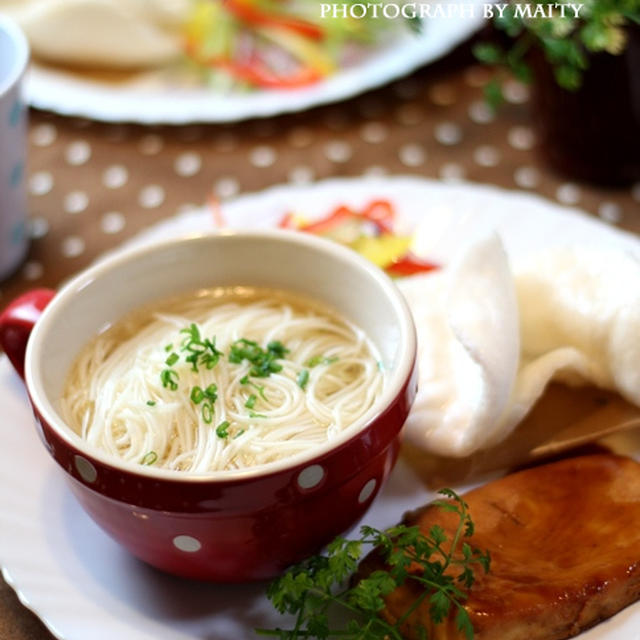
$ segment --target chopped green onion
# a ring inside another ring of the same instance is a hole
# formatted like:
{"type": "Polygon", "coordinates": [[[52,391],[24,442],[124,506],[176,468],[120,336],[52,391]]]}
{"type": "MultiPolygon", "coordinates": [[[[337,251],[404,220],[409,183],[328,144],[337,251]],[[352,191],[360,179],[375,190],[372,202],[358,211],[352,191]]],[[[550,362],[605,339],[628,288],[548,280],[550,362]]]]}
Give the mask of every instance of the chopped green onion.
{"type": "Polygon", "coordinates": [[[230,421],[222,421],[216,428],[216,435],[221,438],[225,438],[228,437],[228,429],[230,425],[230,421]]]}
{"type": "Polygon", "coordinates": [[[165,365],[166,364],[171,367],[179,361],[179,355],[174,352],[169,355],[165,361],[165,365]]]}
{"type": "Polygon", "coordinates": [[[249,376],[260,377],[267,377],[274,373],[281,371],[283,367],[278,363],[274,361],[278,358],[282,358],[288,351],[281,342],[273,341],[268,344],[266,350],[262,349],[257,342],[242,338],[234,342],[231,346],[229,357],[230,363],[240,364],[243,360],[247,360],[252,366],[249,372],[249,376]]]}
{"type": "Polygon", "coordinates": [[[233,437],[234,440],[240,437],[245,431],[246,430],[242,429],[233,437]]]}
{"type": "Polygon", "coordinates": [[[164,348],[165,352],[168,352],[172,350],[173,348],[173,344],[169,343],[171,344],[167,344],[164,348]]]}
{"type": "Polygon", "coordinates": [[[244,385],[249,383],[249,378],[247,374],[240,379],[240,384],[244,385]]]}
{"type": "Polygon", "coordinates": [[[151,407],[155,406],[157,402],[149,400],[151,401],[147,401],[146,404],[151,407]]]}
{"type": "Polygon", "coordinates": [[[212,404],[208,403],[204,403],[201,411],[203,420],[207,424],[211,424],[213,417],[213,409],[212,404]]]}
{"type": "Polygon", "coordinates": [[[247,408],[252,409],[255,407],[255,402],[256,404],[257,397],[255,394],[251,394],[246,401],[244,406],[247,408]]]}
{"type": "Polygon", "coordinates": [[[157,461],[158,457],[156,452],[154,451],[150,451],[143,457],[140,463],[140,464],[150,466],[148,465],[152,465],[157,461]]]}
{"type": "Polygon", "coordinates": [[[195,403],[196,405],[200,403],[204,399],[205,395],[202,389],[198,386],[193,386],[190,396],[191,401],[195,403]]]}
{"type": "Polygon", "coordinates": [[[307,384],[309,379],[309,371],[306,369],[302,369],[304,370],[301,370],[297,378],[297,383],[299,387],[303,390],[305,390],[307,384]]]}
{"type": "Polygon", "coordinates": [[[170,369],[166,369],[161,372],[161,381],[164,388],[168,388],[173,391],[177,390],[178,388],[177,380],[179,379],[179,374],[175,371],[170,369]]]}
{"type": "Polygon", "coordinates": [[[215,384],[211,384],[204,390],[204,394],[211,402],[215,402],[217,399],[217,385],[215,384]]]}
{"type": "Polygon", "coordinates": [[[331,364],[339,360],[338,356],[327,357],[319,355],[320,356],[315,356],[309,359],[306,364],[307,367],[312,368],[321,364],[327,364],[325,365],[331,364]]]}
{"type": "Polygon", "coordinates": [[[249,413],[249,417],[252,418],[265,418],[269,417],[267,415],[255,413],[254,411],[250,411],[249,413]]]}

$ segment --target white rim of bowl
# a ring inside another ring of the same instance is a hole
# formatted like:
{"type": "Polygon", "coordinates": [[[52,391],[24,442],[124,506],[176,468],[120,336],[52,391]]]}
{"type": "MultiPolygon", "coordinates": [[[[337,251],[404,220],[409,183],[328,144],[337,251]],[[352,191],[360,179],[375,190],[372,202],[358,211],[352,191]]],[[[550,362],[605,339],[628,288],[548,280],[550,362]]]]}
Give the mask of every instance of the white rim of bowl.
{"type": "Polygon", "coordinates": [[[0,98],[10,91],[20,79],[26,69],[29,59],[29,46],[25,35],[16,22],[5,16],[0,15],[0,31],[4,31],[8,35],[15,47],[16,51],[16,60],[7,77],[3,82],[0,78],[0,98]]]}
{"type": "Polygon", "coordinates": [[[225,230],[192,234],[122,251],[104,258],[72,279],[56,294],[36,323],[29,339],[25,356],[25,380],[31,399],[42,417],[63,441],[107,466],[145,477],[182,482],[232,481],[270,475],[294,468],[316,459],[336,449],[363,431],[399,396],[413,369],[417,351],[417,341],[413,318],[404,297],[387,274],[354,251],[331,241],[301,232],[269,229],[250,231],[225,230]],[[318,249],[341,261],[350,262],[356,268],[364,271],[375,281],[391,304],[399,321],[401,357],[393,371],[382,394],[367,413],[348,427],[333,440],[291,457],[245,469],[202,472],[197,473],[142,466],[113,457],[87,442],[69,428],[47,398],[40,374],[35,368],[41,346],[53,318],[63,312],[66,301],[85,286],[116,265],[132,261],[144,254],[162,250],[164,247],[226,236],[281,239],[318,249]]]}

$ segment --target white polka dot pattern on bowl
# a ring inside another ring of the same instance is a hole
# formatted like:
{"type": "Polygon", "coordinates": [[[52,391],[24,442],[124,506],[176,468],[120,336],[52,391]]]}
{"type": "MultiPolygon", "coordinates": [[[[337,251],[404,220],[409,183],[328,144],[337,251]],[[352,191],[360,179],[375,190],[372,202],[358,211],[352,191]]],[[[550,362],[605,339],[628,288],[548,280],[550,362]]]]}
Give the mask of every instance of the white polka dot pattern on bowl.
{"type": "Polygon", "coordinates": [[[97,478],[97,470],[91,462],[82,456],[78,455],[74,455],[74,464],[78,473],[83,480],[88,483],[94,483],[97,478]]]}
{"type": "Polygon", "coordinates": [[[173,538],[173,544],[177,549],[186,553],[194,553],[198,551],[203,547],[200,541],[194,537],[187,535],[179,535],[173,538]]]}
{"type": "Polygon", "coordinates": [[[377,483],[376,479],[371,479],[364,485],[359,494],[358,498],[358,502],[361,504],[365,503],[372,495],[376,489],[377,483]]]}
{"type": "Polygon", "coordinates": [[[297,482],[300,488],[306,490],[311,489],[319,485],[325,476],[325,471],[323,467],[319,465],[311,465],[299,473],[297,480],[297,482]]]}

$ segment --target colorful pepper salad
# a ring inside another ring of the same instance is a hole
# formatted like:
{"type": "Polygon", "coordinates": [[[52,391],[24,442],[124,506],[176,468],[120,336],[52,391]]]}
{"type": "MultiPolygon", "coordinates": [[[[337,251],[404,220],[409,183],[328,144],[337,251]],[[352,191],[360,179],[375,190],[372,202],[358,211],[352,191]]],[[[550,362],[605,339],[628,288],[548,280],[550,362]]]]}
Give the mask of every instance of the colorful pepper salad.
{"type": "Polygon", "coordinates": [[[267,89],[294,89],[314,84],[340,68],[357,61],[366,47],[379,43],[383,34],[398,26],[397,21],[376,18],[322,17],[318,0],[195,0],[193,9],[185,28],[185,48],[188,58],[207,73],[211,84],[267,89]]]}
{"type": "Polygon", "coordinates": [[[360,210],[343,205],[337,207],[325,217],[311,222],[293,213],[286,214],[279,223],[280,228],[294,229],[316,234],[333,240],[350,247],[393,276],[400,277],[430,271],[438,268],[435,264],[421,259],[411,253],[412,235],[397,235],[393,229],[394,225],[395,211],[392,204],[386,200],[373,200],[360,210]]]}

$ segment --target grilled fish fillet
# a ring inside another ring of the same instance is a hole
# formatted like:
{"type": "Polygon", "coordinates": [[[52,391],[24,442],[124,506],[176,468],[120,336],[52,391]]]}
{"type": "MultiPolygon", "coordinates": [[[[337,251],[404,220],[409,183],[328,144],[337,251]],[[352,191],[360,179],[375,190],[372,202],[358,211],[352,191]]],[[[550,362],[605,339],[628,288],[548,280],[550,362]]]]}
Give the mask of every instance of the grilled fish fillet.
{"type": "MultiPolygon", "coordinates": [[[[470,492],[464,497],[475,525],[475,533],[471,541],[474,546],[491,552],[491,571],[485,575],[479,567],[465,606],[475,630],[475,640],[560,640],[572,637],[614,614],[640,597],[640,465],[631,459],[610,454],[599,454],[568,459],[512,474],[470,492]]],[[[452,619],[432,628],[427,604],[422,604],[401,629],[406,639],[419,639],[418,628],[422,624],[428,631],[430,640],[462,640],[452,619]]],[[[421,592],[417,583],[410,581],[388,596],[383,616],[394,624],[421,592]]],[[[426,533],[433,524],[440,523],[450,535],[456,520],[436,507],[427,506],[404,516],[405,525],[417,525],[426,533]]],[[[374,554],[364,561],[364,570],[373,568],[377,562],[374,554]]]]}

